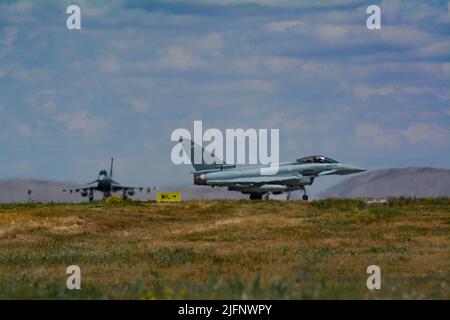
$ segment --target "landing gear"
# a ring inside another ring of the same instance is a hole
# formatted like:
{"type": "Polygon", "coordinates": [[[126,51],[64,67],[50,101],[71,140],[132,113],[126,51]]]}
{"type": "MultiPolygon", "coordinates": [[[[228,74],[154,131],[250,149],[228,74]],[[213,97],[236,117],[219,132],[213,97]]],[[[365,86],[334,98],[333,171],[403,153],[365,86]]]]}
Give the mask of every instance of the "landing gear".
{"type": "Polygon", "coordinates": [[[89,202],[92,202],[94,199],[94,193],[93,189],[90,189],[88,196],[89,202]]]}
{"type": "Polygon", "coordinates": [[[123,193],[122,199],[125,201],[128,199],[127,190],[125,189],[124,188],[123,193]]]}
{"type": "Polygon", "coordinates": [[[269,199],[269,193],[266,193],[264,196],[264,200],[268,201],[269,199]]]}
{"type": "Polygon", "coordinates": [[[259,193],[250,193],[250,200],[262,200],[262,198],[263,194],[259,193]]]}
{"type": "Polygon", "coordinates": [[[306,190],[304,186],[300,189],[302,190],[304,194],[303,194],[302,198],[304,201],[308,201],[309,198],[306,192],[306,190]]]}

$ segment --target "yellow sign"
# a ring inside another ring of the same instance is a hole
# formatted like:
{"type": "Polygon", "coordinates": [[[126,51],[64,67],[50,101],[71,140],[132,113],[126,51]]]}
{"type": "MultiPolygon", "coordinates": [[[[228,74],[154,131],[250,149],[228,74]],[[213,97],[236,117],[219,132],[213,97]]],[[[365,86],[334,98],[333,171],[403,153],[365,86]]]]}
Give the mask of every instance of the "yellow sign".
{"type": "Polygon", "coordinates": [[[179,192],[158,192],[157,195],[157,202],[180,202],[181,200],[181,193],[179,192]]]}

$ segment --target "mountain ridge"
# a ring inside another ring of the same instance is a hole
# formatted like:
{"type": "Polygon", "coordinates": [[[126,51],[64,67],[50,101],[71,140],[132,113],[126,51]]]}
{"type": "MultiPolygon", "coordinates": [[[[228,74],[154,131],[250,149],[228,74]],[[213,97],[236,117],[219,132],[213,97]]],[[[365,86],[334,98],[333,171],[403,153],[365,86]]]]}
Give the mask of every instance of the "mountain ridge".
{"type": "Polygon", "coordinates": [[[392,168],[373,170],[349,177],[345,180],[318,193],[319,198],[366,198],[389,197],[407,196],[424,197],[429,197],[450,196],[450,169],[427,167],[407,167],[405,168],[392,168]]]}

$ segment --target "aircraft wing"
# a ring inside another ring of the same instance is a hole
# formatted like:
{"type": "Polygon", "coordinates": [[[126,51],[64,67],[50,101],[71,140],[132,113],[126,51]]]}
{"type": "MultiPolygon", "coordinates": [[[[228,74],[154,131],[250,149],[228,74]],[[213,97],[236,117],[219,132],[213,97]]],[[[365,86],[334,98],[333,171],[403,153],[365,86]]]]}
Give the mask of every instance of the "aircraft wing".
{"type": "Polygon", "coordinates": [[[80,192],[81,191],[88,191],[92,189],[97,189],[94,187],[89,186],[91,187],[84,187],[69,189],[65,189],[67,188],[62,189],[63,192],[76,193],[80,192]]]}
{"type": "Polygon", "coordinates": [[[115,192],[125,190],[130,190],[142,192],[144,190],[148,193],[150,193],[151,188],[149,187],[133,187],[129,186],[113,185],[112,187],[112,191],[115,192]]]}
{"type": "Polygon", "coordinates": [[[290,175],[264,175],[256,177],[247,177],[227,179],[213,180],[208,180],[208,184],[227,185],[237,184],[246,185],[274,184],[297,184],[301,182],[302,178],[310,178],[308,177],[304,177],[297,175],[292,174],[290,175]]]}

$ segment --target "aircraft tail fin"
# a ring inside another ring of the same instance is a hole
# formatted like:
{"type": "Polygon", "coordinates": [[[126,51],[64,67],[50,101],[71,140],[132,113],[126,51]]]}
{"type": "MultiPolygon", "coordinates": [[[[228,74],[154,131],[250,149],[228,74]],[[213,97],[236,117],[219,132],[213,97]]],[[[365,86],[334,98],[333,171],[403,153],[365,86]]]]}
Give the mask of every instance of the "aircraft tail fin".
{"type": "Polygon", "coordinates": [[[201,171],[213,171],[225,169],[235,167],[234,165],[230,165],[224,164],[223,160],[208,152],[201,146],[197,144],[193,141],[189,139],[180,139],[180,143],[181,143],[186,154],[190,155],[190,160],[196,172],[201,171]],[[195,161],[195,155],[196,153],[200,155],[201,158],[196,160],[202,160],[200,161],[195,161]]]}
{"type": "Polygon", "coordinates": [[[112,178],[113,174],[113,158],[111,158],[111,163],[109,176],[112,178]]]}

